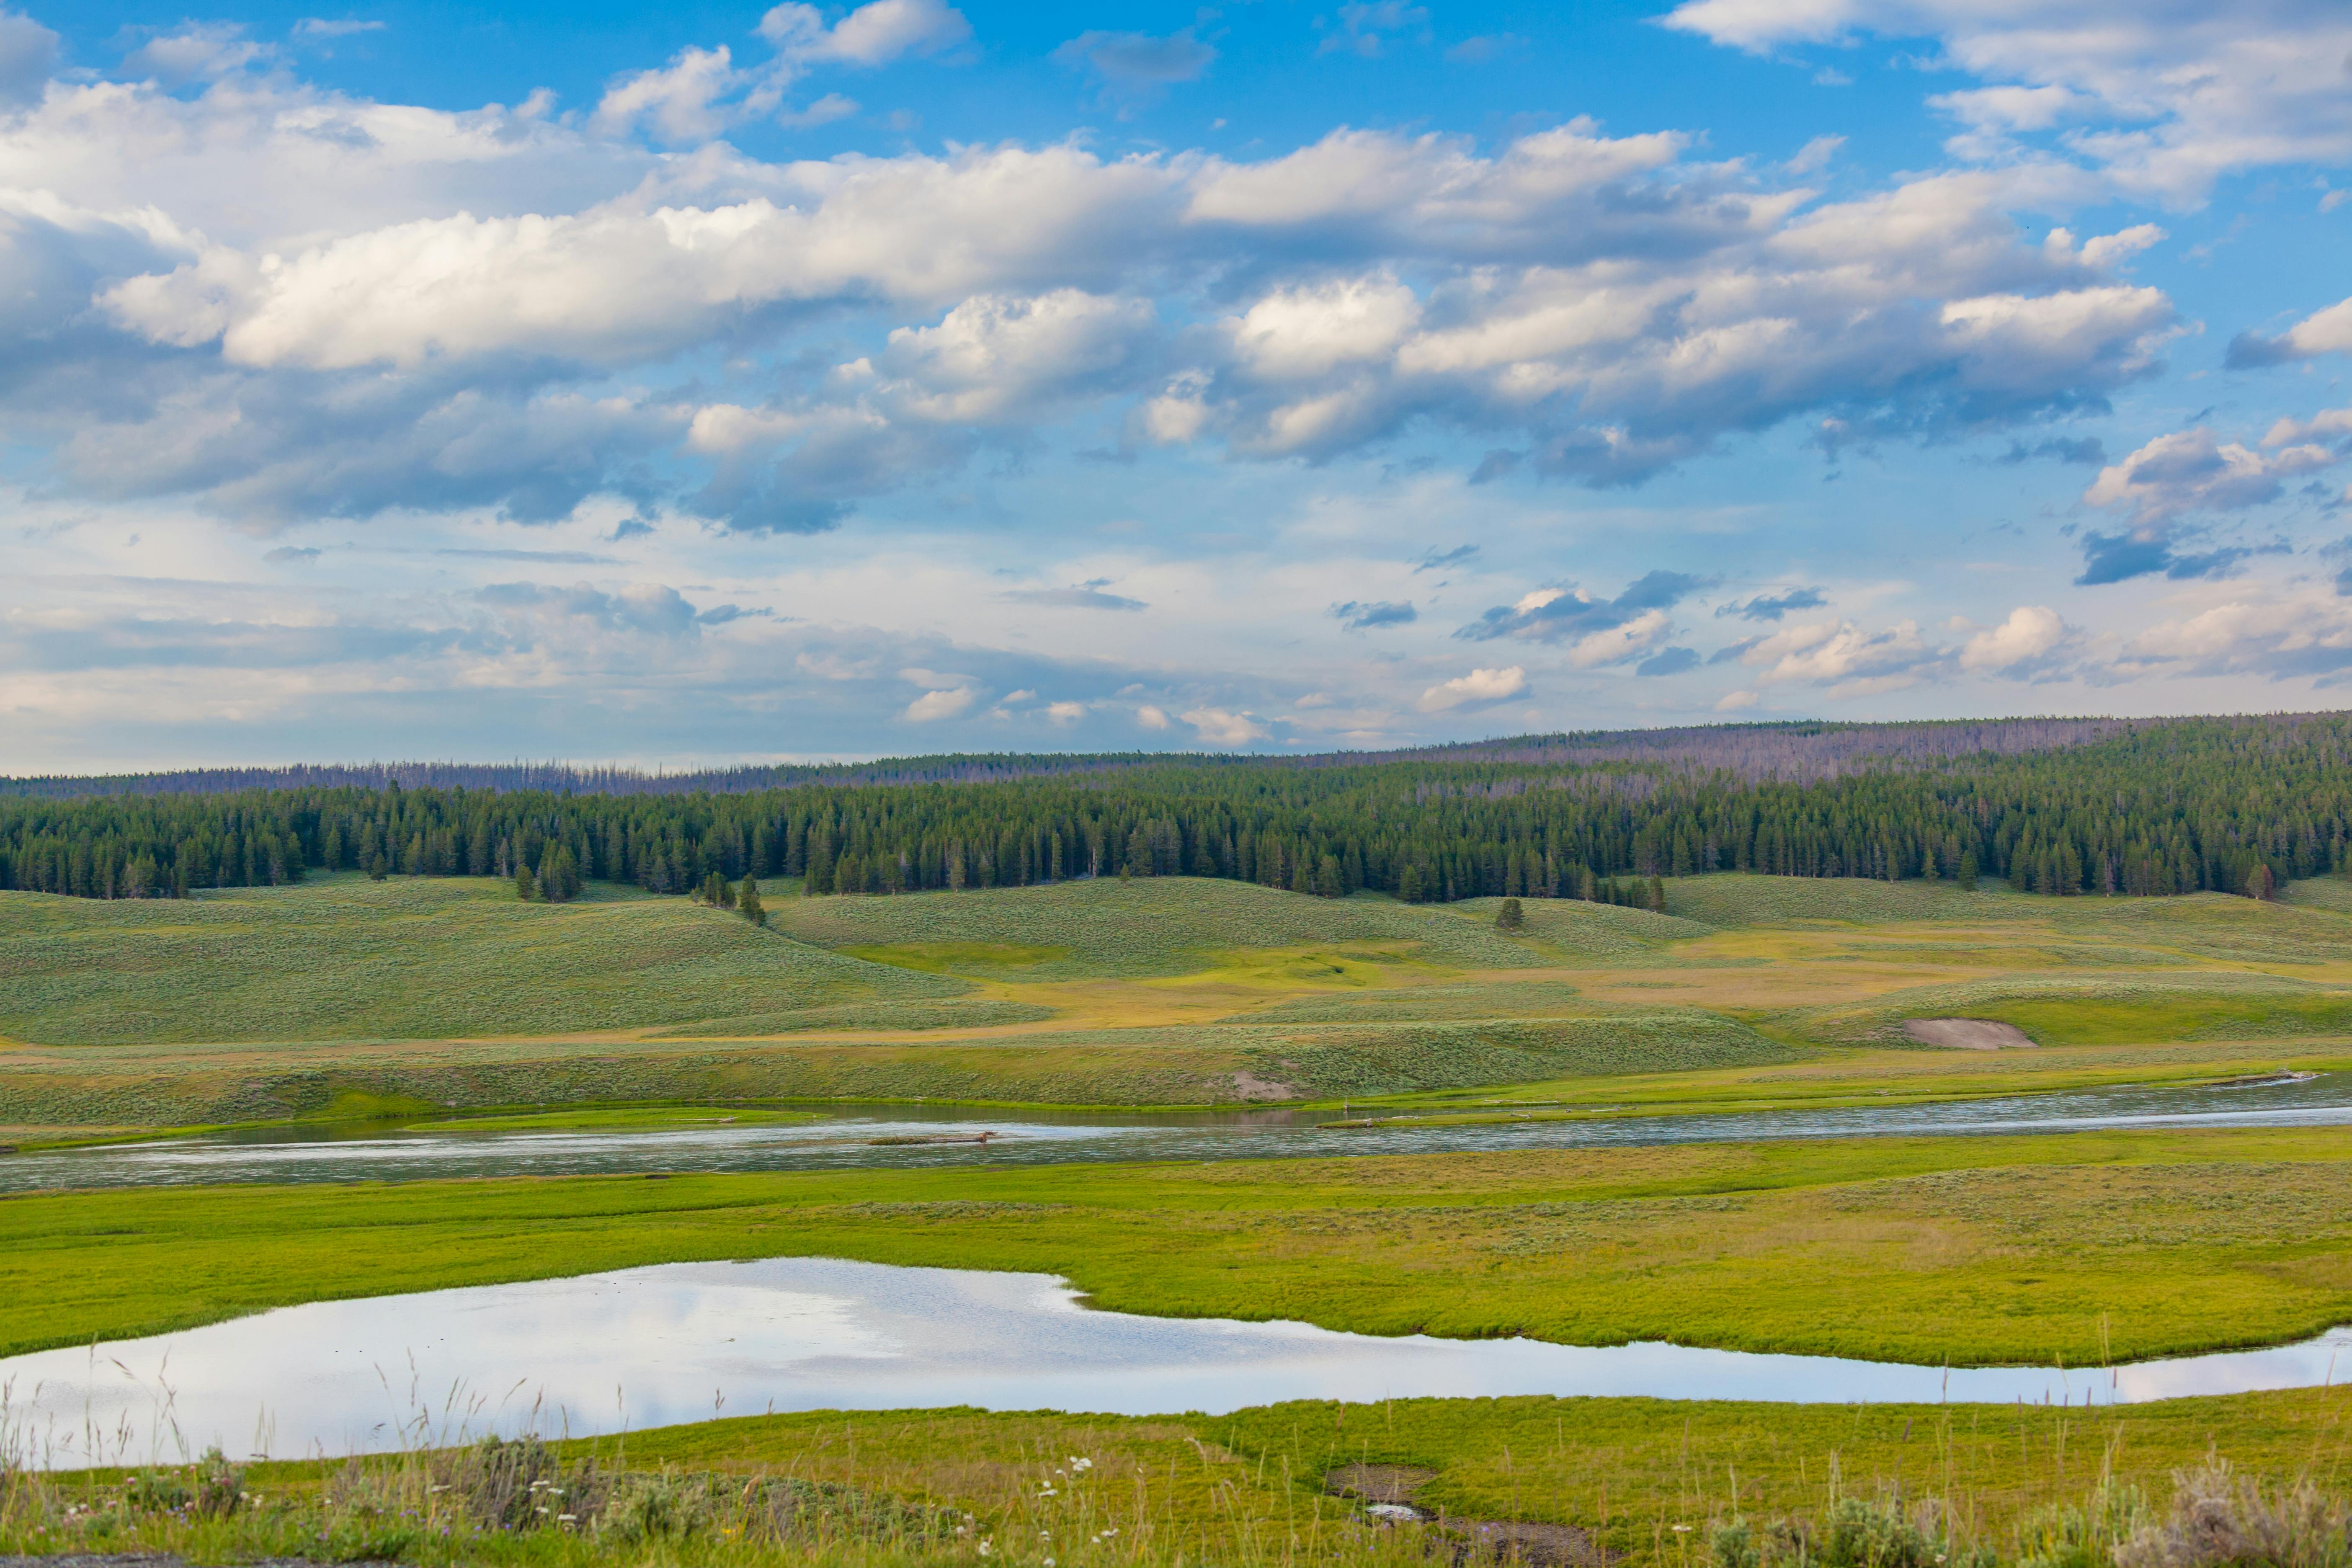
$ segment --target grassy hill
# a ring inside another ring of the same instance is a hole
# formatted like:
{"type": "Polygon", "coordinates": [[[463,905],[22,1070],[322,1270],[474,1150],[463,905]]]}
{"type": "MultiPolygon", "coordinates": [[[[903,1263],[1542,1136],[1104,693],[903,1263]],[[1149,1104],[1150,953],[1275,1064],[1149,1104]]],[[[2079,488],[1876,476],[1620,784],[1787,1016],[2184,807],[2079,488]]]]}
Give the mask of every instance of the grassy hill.
{"type": "Polygon", "coordinates": [[[437,1038],[638,1030],[765,1010],[857,1007],[931,1006],[971,992],[968,984],[848,959],[708,908],[599,887],[584,900],[566,905],[522,904],[501,880],[398,879],[378,883],[350,875],[289,888],[240,890],[177,900],[97,901],[16,892],[0,893],[0,1037],[47,1044],[437,1038]]]}
{"type": "Polygon", "coordinates": [[[2352,900],[2339,882],[2299,884],[2276,904],[2214,895],[2159,900],[2031,897],[2007,889],[1719,875],[1669,882],[1666,912],[1531,899],[1521,933],[1497,930],[1495,900],[1410,907],[1376,895],[1324,900],[1222,879],[1139,879],[878,898],[773,898],[766,931],[719,910],[597,884],[572,905],[521,904],[500,881],[340,878],[172,901],[99,901],[0,892],[0,1126],[183,1123],[389,1108],[803,1097],[1142,1104],[1353,1099],[1590,1082],[1601,1077],[1759,1069],[1852,1051],[1927,1053],[1902,1035],[1906,1019],[1960,1016],[2009,1021],[2053,1051],[2197,1047],[2200,1061],[2283,1040],[2340,1042],[2352,1034],[2352,900]]]}

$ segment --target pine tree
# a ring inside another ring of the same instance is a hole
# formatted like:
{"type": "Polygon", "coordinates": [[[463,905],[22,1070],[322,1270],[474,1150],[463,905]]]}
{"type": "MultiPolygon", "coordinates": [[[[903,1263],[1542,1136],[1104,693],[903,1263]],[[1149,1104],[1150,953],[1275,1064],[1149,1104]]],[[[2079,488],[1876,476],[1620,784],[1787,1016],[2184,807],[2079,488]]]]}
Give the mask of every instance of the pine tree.
{"type": "Polygon", "coordinates": [[[1979,873],[1977,858],[1973,850],[1964,850],[1959,858],[1958,872],[1958,885],[1962,891],[1975,891],[1978,886],[1979,873]]]}
{"type": "Polygon", "coordinates": [[[1662,879],[1654,874],[1648,879],[1644,906],[1653,912],[1664,913],[1665,895],[1662,879]]]}
{"type": "Polygon", "coordinates": [[[1514,932],[1523,930],[1524,925],[1524,912],[1520,900],[1516,897],[1507,897],[1502,901],[1497,911],[1496,924],[1502,931],[1514,932]]]}
{"type": "Polygon", "coordinates": [[[768,919],[756,879],[748,874],[742,880],[735,903],[736,910],[743,918],[757,926],[765,926],[768,919]]]}
{"type": "Polygon", "coordinates": [[[524,902],[532,901],[536,893],[535,879],[527,863],[517,867],[514,877],[514,883],[518,898],[524,902]]]}

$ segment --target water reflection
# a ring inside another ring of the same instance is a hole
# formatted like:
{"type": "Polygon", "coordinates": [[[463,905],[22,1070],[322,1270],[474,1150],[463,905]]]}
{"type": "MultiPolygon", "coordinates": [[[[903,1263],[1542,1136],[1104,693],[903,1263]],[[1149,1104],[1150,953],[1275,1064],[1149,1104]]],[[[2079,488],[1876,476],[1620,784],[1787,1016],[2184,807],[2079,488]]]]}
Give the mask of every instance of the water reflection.
{"type": "Polygon", "coordinates": [[[580,1436],[772,1410],[976,1407],[1139,1415],[1229,1410],[1293,1399],[1578,1394],[1803,1402],[2118,1403],[2316,1384],[2329,1380],[2352,1332],[2342,1329],[2301,1345],[2092,1370],[1938,1368],[1642,1343],[1615,1347],[1345,1335],[1297,1323],[1160,1319],[1087,1310],[1054,1278],[787,1258],[740,1263],[668,1265],[553,1280],[299,1306],[180,1334],[0,1360],[18,1439],[42,1467],[176,1457],[217,1442],[230,1454],[335,1455],[527,1430],[580,1436]]]}
{"type": "Polygon", "coordinates": [[[436,1177],[652,1172],[733,1172],[1183,1159],[1195,1160],[1571,1148],[1775,1138],[1906,1134],[1992,1134],[2127,1127],[2322,1125],[2352,1122],[2352,1073],[2290,1080],[2261,1079],[2203,1087],[2126,1087],[1905,1106],[1763,1110],[1721,1114],[1645,1116],[1444,1127],[1402,1121],[1354,1131],[1317,1127],[1328,1114],[1277,1110],[1183,1114],[994,1112],[951,1107],[832,1107],[813,1121],[625,1131],[410,1131],[379,1126],[281,1128],[217,1137],[0,1157],[0,1190],[257,1182],[404,1181],[436,1177]],[[925,1133],[1001,1134],[986,1143],[929,1142],[925,1133]]]}

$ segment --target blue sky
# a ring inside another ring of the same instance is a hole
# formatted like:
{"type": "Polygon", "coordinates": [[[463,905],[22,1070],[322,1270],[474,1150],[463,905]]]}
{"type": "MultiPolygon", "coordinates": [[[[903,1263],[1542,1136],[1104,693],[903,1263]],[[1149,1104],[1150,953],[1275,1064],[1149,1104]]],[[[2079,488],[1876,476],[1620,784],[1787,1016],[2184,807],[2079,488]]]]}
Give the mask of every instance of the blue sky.
{"type": "Polygon", "coordinates": [[[2332,0],[1705,0],[1646,5],[1036,5],[466,6],[82,6],[0,14],[1,692],[9,772],[327,758],[534,755],[654,763],[980,749],[1382,747],[1497,732],[1736,719],[2326,708],[2352,664],[2352,15],[2332,0]]]}

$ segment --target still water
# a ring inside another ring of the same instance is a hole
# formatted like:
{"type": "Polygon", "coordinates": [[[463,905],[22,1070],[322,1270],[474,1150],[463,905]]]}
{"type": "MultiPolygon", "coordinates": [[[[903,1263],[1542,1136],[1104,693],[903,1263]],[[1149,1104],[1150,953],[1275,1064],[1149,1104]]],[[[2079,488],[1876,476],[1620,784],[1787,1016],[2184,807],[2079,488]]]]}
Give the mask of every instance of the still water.
{"type": "Polygon", "coordinates": [[[1511,1151],[1797,1137],[2012,1133],[2128,1127],[2352,1124],[2352,1073],[2202,1087],[2118,1088],[1904,1106],[1775,1110],[1449,1126],[1394,1122],[1356,1131],[1318,1128],[1330,1112],[1260,1111],[1191,1114],[1060,1114],[898,1106],[827,1108],[808,1122],[630,1131],[416,1131],[379,1127],[275,1129],[205,1138],[0,1157],[0,1191],[245,1182],[310,1183],[540,1174],[775,1171],[851,1168],[1511,1151]],[[999,1135],[982,1143],[874,1142],[985,1131],[999,1135]]]}
{"type": "Polygon", "coordinates": [[[180,1458],[216,1443],[232,1455],[339,1456],[497,1433],[586,1436],[763,1411],[970,1406],[1136,1415],[1225,1411],[1287,1400],[1536,1394],[1723,1398],[1810,1403],[1959,1402],[2110,1404],[2331,1383],[2352,1329],[2289,1347],[2092,1369],[1941,1368],[1639,1343],[1615,1347],[1345,1334],[1297,1323],[1163,1319],[1087,1310],[1063,1281],[1047,1276],[894,1267],[812,1258],[651,1267],[561,1279],[297,1306],[182,1333],[0,1360],[7,1429],[22,1461],[44,1468],[180,1458]]]}

